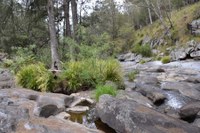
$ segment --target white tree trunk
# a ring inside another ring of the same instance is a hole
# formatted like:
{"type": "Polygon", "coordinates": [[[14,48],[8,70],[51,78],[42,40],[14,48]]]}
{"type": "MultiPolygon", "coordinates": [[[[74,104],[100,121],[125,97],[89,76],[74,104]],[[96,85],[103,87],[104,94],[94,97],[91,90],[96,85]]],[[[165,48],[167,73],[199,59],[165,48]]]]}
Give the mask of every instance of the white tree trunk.
{"type": "Polygon", "coordinates": [[[54,18],[54,9],[53,0],[48,0],[48,6],[47,4],[48,12],[48,16],[49,20],[48,23],[50,35],[50,39],[51,51],[52,65],[52,69],[56,69],[56,70],[60,69],[60,62],[58,52],[58,41],[56,35],[55,21],[54,18]]]}

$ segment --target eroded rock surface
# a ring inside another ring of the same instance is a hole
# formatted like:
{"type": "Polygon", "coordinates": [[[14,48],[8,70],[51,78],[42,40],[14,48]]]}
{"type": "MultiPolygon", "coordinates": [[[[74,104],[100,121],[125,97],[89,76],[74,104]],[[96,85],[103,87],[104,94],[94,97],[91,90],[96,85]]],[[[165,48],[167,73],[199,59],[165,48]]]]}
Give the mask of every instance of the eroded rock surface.
{"type": "Polygon", "coordinates": [[[102,131],[87,128],[84,126],[77,123],[74,123],[68,120],[69,115],[61,111],[64,111],[68,104],[72,102],[72,96],[68,96],[60,94],[44,93],[36,92],[31,90],[23,89],[19,89],[12,88],[14,89],[1,89],[0,92],[0,132],[3,133],[15,133],[13,132],[20,133],[98,133],[102,131]],[[38,115],[34,114],[38,111],[38,115]]]}
{"type": "Polygon", "coordinates": [[[147,133],[173,133],[177,132],[184,133],[198,133],[200,132],[200,128],[191,125],[187,123],[182,121],[163,114],[156,111],[147,107],[137,103],[131,100],[125,100],[113,98],[108,95],[104,95],[100,97],[100,101],[97,105],[97,112],[102,121],[106,123],[111,127],[117,131],[115,132],[122,133],[135,133],[133,132],[140,133],[138,132],[147,133]]]}

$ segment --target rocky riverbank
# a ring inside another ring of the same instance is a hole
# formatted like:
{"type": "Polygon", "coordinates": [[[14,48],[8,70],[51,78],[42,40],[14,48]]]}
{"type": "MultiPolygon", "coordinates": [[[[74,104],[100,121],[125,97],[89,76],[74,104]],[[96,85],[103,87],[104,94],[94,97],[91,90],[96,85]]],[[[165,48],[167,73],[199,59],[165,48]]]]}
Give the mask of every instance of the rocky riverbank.
{"type": "Polygon", "coordinates": [[[70,115],[66,112],[85,112],[94,101],[86,97],[82,97],[78,94],[69,96],[61,94],[45,93],[38,92],[26,89],[16,88],[12,75],[10,74],[8,70],[0,70],[0,129],[0,133],[10,133],[14,132],[19,133],[74,133],[97,133],[104,132],[96,129],[90,129],[81,124],[75,123],[69,120],[70,115]]]}
{"type": "Polygon", "coordinates": [[[111,97],[107,95],[102,96],[99,103],[97,105],[97,112],[102,121],[106,123],[111,127],[117,131],[115,132],[124,133],[142,132],[145,133],[172,133],[176,132],[183,133],[200,133],[200,89],[200,68],[196,66],[200,66],[200,62],[184,61],[186,62],[175,62],[165,65],[160,62],[150,62],[143,65],[132,62],[123,62],[122,65],[123,66],[125,75],[130,72],[134,70],[140,71],[136,78],[134,82],[130,82],[126,76],[125,77],[126,90],[120,92],[116,98],[111,97]],[[184,64],[183,66],[180,64],[184,64]]]}
{"type": "MultiPolygon", "coordinates": [[[[141,64],[133,62],[123,62],[121,63],[124,73],[125,90],[120,90],[116,98],[106,95],[101,96],[100,100],[96,106],[95,117],[99,117],[101,121],[105,123],[118,133],[130,133],[134,132],[153,133],[200,133],[200,85],[200,62],[188,60],[189,61],[179,61],[170,63],[165,65],[158,61],[141,64]],[[139,71],[139,72],[134,81],[129,81],[127,74],[135,70],[139,71]]],[[[111,133],[111,130],[99,130],[86,125],[75,123],[70,120],[70,115],[74,113],[82,113],[90,110],[89,106],[94,106],[94,101],[89,97],[91,96],[90,92],[86,92],[77,94],[67,95],[51,93],[43,93],[16,87],[12,74],[7,70],[0,69],[0,132],[6,133],[17,132],[29,133],[33,132],[48,133],[77,133],[84,132],[91,133],[100,132],[111,133]]],[[[86,121],[84,119],[79,121],[86,121]]]]}

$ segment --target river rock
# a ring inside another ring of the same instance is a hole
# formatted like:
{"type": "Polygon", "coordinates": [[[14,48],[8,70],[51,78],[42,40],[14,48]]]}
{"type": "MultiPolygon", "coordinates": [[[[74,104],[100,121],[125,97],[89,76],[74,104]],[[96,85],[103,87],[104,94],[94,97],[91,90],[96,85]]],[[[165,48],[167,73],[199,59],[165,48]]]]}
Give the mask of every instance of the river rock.
{"type": "MultiPolygon", "coordinates": [[[[64,104],[65,96],[57,94],[50,94],[48,93],[49,98],[41,98],[41,96],[45,96],[46,93],[35,92],[35,91],[24,89],[18,89],[12,88],[14,89],[4,89],[0,90],[0,133],[101,133],[101,131],[93,129],[89,129],[84,126],[77,123],[74,123],[68,120],[64,120],[53,116],[46,118],[36,116],[33,112],[35,105],[37,105],[40,100],[44,99],[46,104],[47,103],[46,99],[52,100],[56,100],[54,102],[57,107],[60,107],[60,105],[64,104]],[[30,95],[37,95],[39,99],[35,100],[31,100],[29,99],[30,95]]],[[[49,103],[53,103],[53,102],[47,102],[49,103]]]]}
{"type": "Polygon", "coordinates": [[[195,119],[195,118],[200,111],[200,102],[193,102],[195,103],[191,103],[186,105],[181,108],[180,107],[180,111],[179,114],[181,118],[186,120],[189,119],[195,119]]]}
{"type": "Polygon", "coordinates": [[[34,114],[41,117],[45,117],[45,118],[50,116],[53,115],[58,114],[60,112],[64,111],[69,101],[72,101],[73,97],[65,95],[60,94],[56,94],[46,93],[44,95],[40,95],[37,101],[37,104],[34,110],[34,114]]]}
{"type": "Polygon", "coordinates": [[[108,95],[104,95],[102,96],[101,96],[98,104],[97,105],[97,110],[96,110],[98,115],[103,122],[107,124],[114,129],[118,133],[141,133],[139,132],[146,133],[178,133],[176,132],[185,133],[198,133],[200,132],[200,128],[191,125],[187,123],[177,119],[175,119],[166,115],[162,114],[147,107],[139,104],[131,100],[127,100],[117,99],[112,97],[108,95]]]}
{"type": "Polygon", "coordinates": [[[164,90],[172,90],[177,91],[183,95],[189,97],[193,99],[200,100],[200,91],[198,91],[199,85],[191,83],[183,82],[164,82],[161,84],[161,88],[164,90]]]}
{"type": "Polygon", "coordinates": [[[170,53],[171,59],[173,61],[184,59],[185,59],[187,55],[185,51],[185,49],[181,48],[182,49],[175,50],[170,53]]]}

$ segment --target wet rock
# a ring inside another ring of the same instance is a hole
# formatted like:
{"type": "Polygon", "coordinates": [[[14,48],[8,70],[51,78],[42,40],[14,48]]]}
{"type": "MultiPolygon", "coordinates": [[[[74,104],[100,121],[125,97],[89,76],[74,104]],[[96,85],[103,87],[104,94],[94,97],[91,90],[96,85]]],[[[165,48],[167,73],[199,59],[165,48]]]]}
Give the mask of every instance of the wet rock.
{"type": "Polygon", "coordinates": [[[194,102],[196,103],[191,103],[186,105],[181,108],[179,114],[181,118],[185,120],[190,120],[188,121],[193,120],[194,120],[199,112],[200,112],[200,102],[194,102]]]}
{"type": "Polygon", "coordinates": [[[200,100],[200,91],[198,91],[198,89],[199,85],[194,84],[185,82],[164,82],[163,84],[162,82],[161,88],[164,90],[172,90],[180,92],[182,95],[187,96],[194,99],[199,100],[200,100]]]}
{"type": "Polygon", "coordinates": [[[75,107],[67,108],[66,110],[67,112],[74,113],[84,113],[89,110],[89,107],[85,106],[73,106],[75,107]]]}
{"type": "Polygon", "coordinates": [[[131,133],[135,132],[137,133],[141,132],[146,133],[162,133],[160,132],[167,133],[179,132],[190,133],[198,133],[200,132],[200,128],[191,125],[185,122],[173,118],[155,111],[149,108],[132,101],[133,100],[125,100],[112,98],[112,97],[108,95],[105,95],[101,96],[98,104],[97,105],[97,110],[96,110],[98,115],[103,122],[107,124],[111,127],[117,132],[122,133],[131,133]]]}

